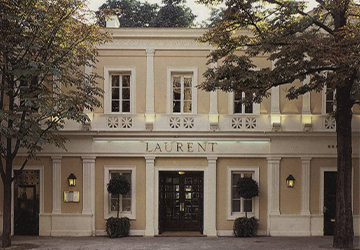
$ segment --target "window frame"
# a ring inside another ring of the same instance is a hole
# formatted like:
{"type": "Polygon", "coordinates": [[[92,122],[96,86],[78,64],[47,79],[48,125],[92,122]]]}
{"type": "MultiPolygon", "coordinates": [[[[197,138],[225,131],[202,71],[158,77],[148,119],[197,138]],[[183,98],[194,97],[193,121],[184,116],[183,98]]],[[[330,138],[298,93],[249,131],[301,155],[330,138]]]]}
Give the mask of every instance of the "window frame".
{"type": "MultiPolygon", "coordinates": [[[[242,107],[242,112],[240,113],[236,113],[234,112],[235,104],[235,93],[233,92],[229,92],[229,101],[228,105],[229,109],[229,115],[243,115],[241,116],[248,115],[259,115],[260,113],[260,103],[252,103],[252,113],[245,113],[245,105],[243,102],[242,107]]],[[[242,98],[246,97],[245,96],[245,92],[242,92],[242,98]]]]}
{"type": "Polygon", "coordinates": [[[198,72],[198,68],[172,68],[168,67],[167,70],[167,114],[182,115],[188,115],[197,114],[197,90],[196,85],[197,87],[198,72]],[[187,113],[182,112],[183,101],[184,103],[183,97],[181,100],[181,111],[179,112],[173,112],[173,82],[172,80],[174,75],[188,76],[192,76],[192,85],[191,89],[192,91],[191,95],[191,100],[192,108],[191,112],[187,113]]]}
{"type": "Polygon", "coordinates": [[[135,112],[135,95],[136,87],[135,89],[136,81],[136,72],[135,68],[112,68],[104,67],[104,92],[105,90],[104,97],[104,114],[134,114],[135,112]],[[125,73],[129,73],[130,75],[130,112],[114,112],[111,110],[112,96],[112,89],[111,76],[114,75],[119,74],[121,75],[125,73]]]}
{"type": "MultiPolygon", "coordinates": [[[[233,173],[237,173],[252,172],[253,174],[253,178],[259,185],[260,187],[259,176],[259,167],[233,167],[228,166],[227,169],[227,220],[234,220],[239,217],[243,217],[245,216],[245,212],[232,212],[232,187],[233,189],[232,179],[233,173]]],[[[259,219],[259,197],[254,197],[252,206],[253,208],[253,212],[247,212],[248,217],[252,217],[253,216],[258,219],[259,219]]]]}
{"type": "MultiPolygon", "coordinates": [[[[322,114],[326,115],[330,115],[331,114],[327,112],[327,108],[326,106],[328,102],[327,97],[327,89],[328,89],[326,85],[323,89],[322,96],[322,114]]],[[[332,107],[334,113],[336,109],[335,100],[336,91],[334,88],[332,91],[333,94],[332,107]]]]}
{"type": "Polygon", "coordinates": [[[111,175],[111,172],[123,172],[121,171],[127,172],[131,171],[131,211],[126,211],[124,212],[120,211],[119,216],[125,217],[123,216],[125,216],[129,218],[130,219],[136,219],[136,167],[134,166],[105,166],[104,169],[104,219],[107,219],[111,217],[115,217],[117,216],[117,212],[110,209],[111,196],[107,191],[107,184],[109,183],[111,175]]]}

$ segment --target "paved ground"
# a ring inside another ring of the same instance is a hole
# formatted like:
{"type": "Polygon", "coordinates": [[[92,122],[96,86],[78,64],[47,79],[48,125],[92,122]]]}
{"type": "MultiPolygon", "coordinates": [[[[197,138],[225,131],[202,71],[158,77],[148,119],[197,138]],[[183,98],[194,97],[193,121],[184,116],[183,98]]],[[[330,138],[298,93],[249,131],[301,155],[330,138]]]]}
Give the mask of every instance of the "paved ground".
{"type": "MultiPolygon", "coordinates": [[[[12,239],[12,245],[11,249],[20,250],[30,249],[43,250],[55,250],[59,249],[74,250],[136,250],[140,249],[163,250],[233,250],[237,249],[256,250],[278,250],[282,249],[293,250],[316,250],[332,249],[332,237],[264,237],[246,238],[224,237],[211,238],[205,237],[129,237],[117,239],[112,239],[105,237],[48,237],[14,236],[12,239]]],[[[358,236],[354,240],[354,249],[359,250],[360,240],[358,236]]]]}

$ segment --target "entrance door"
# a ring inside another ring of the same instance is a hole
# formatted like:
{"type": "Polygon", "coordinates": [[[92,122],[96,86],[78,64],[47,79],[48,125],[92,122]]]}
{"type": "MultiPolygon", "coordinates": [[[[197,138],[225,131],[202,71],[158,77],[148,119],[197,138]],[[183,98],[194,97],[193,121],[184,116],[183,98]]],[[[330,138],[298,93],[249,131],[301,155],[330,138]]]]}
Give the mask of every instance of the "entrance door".
{"type": "Polygon", "coordinates": [[[159,233],[166,231],[198,231],[202,232],[203,226],[203,172],[160,172],[159,185],[159,233]]]}
{"type": "Polygon", "coordinates": [[[336,210],[336,172],[324,172],[324,235],[333,235],[334,233],[334,229],[336,210]]]}
{"type": "Polygon", "coordinates": [[[39,235],[39,194],[40,190],[39,179],[39,170],[24,170],[20,176],[14,181],[14,235],[39,235]]]}

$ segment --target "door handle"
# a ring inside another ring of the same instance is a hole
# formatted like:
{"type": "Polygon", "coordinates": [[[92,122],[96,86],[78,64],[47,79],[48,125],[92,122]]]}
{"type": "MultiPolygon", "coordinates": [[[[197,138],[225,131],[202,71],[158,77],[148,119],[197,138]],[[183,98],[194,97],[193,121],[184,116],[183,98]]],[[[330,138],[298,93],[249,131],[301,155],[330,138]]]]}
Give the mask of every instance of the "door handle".
{"type": "Polygon", "coordinates": [[[184,212],[184,203],[180,203],[180,212],[184,212]]]}
{"type": "Polygon", "coordinates": [[[327,207],[324,206],[323,208],[323,212],[326,213],[328,211],[327,207]]]}

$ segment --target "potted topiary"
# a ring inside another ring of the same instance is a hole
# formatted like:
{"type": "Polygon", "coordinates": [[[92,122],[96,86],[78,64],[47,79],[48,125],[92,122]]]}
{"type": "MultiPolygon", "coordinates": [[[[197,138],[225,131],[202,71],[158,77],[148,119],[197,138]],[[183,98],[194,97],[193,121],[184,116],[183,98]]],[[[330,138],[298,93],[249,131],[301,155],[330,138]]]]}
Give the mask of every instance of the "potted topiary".
{"type": "Polygon", "coordinates": [[[106,231],[109,237],[113,238],[117,238],[124,237],[129,235],[130,227],[130,222],[129,218],[125,217],[119,218],[120,204],[120,195],[126,195],[130,190],[130,184],[128,180],[124,176],[120,175],[115,175],[110,181],[107,185],[107,191],[113,195],[117,195],[117,218],[111,217],[106,221],[106,231]]]}
{"type": "MultiPolygon", "coordinates": [[[[257,231],[258,225],[258,220],[254,217],[248,218],[247,215],[247,210],[245,210],[245,217],[240,217],[235,220],[233,229],[234,231],[234,235],[237,237],[251,237],[255,236],[257,231]]],[[[259,194],[259,190],[258,183],[250,177],[241,177],[238,181],[236,190],[240,197],[244,199],[252,199],[253,197],[257,197],[259,194]]]]}

